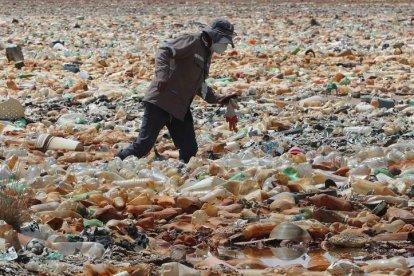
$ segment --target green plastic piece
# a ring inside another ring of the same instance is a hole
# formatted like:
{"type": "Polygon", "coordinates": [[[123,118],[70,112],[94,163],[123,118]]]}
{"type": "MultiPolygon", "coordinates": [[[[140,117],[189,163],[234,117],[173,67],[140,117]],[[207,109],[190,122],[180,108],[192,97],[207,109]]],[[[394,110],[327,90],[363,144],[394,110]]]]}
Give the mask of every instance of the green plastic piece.
{"type": "Polygon", "coordinates": [[[308,209],[302,209],[300,212],[302,216],[306,219],[311,219],[313,216],[312,211],[308,209]]]}
{"type": "Polygon", "coordinates": [[[297,175],[297,171],[292,167],[287,167],[287,168],[283,170],[283,174],[289,177],[290,180],[295,181],[299,179],[299,177],[297,175]]]}
{"type": "Polygon", "coordinates": [[[21,72],[17,74],[17,77],[20,78],[28,78],[36,75],[24,72],[21,72]]]}
{"type": "Polygon", "coordinates": [[[310,219],[312,218],[312,211],[311,211],[308,209],[302,209],[300,212],[300,214],[293,216],[291,220],[294,221],[298,221],[310,219]]]}
{"type": "Polygon", "coordinates": [[[24,183],[18,182],[16,183],[12,183],[8,186],[12,189],[18,193],[23,193],[26,187],[24,183]]]}
{"type": "Polygon", "coordinates": [[[103,192],[99,191],[89,191],[91,192],[87,192],[82,194],[74,195],[73,197],[76,201],[83,200],[87,199],[90,195],[96,194],[100,194],[103,192]]]}
{"type": "Polygon", "coordinates": [[[63,95],[63,99],[67,101],[71,101],[73,99],[73,95],[69,93],[66,93],[63,95]]]}
{"type": "Polygon", "coordinates": [[[375,175],[382,174],[386,175],[392,178],[394,178],[394,175],[386,169],[380,168],[376,168],[378,169],[375,169],[374,173],[375,175]]]}
{"type": "Polygon", "coordinates": [[[14,122],[15,126],[19,127],[20,128],[25,128],[27,124],[27,123],[26,119],[22,118],[20,119],[19,119],[14,122]]]}
{"type": "Polygon", "coordinates": [[[54,252],[50,253],[47,257],[47,259],[52,260],[56,260],[63,259],[64,257],[64,255],[58,252],[54,252]]]}
{"type": "Polygon", "coordinates": [[[207,172],[204,172],[200,174],[198,178],[198,180],[202,180],[207,178],[211,175],[207,172]]]}
{"type": "Polygon", "coordinates": [[[296,81],[297,78],[293,76],[286,76],[288,77],[283,78],[287,80],[296,81]]]}
{"type": "Polygon", "coordinates": [[[97,219],[94,219],[86,220],[84,218],[83,222],[83,226],[86,227],[91,227],[95,226],[97,227],[101,227],[103,226],[103,222],[97,219]]]}
{"type": "Polygon", "coordinates": [[[351,81],[346,77],[345,77],[338,83],[341,85],[349,85],[351,81]]]}
{"type": "Polygon", "coordinates": [[[73,79],[68,79],[64,82],[63,87],[65,88],[69,88],[73,86],[75,82],[74,81],[73,79]]]}
{"type": "Polygon", "coordinates": [[[237,181],[242,180],[246,177],[244,173],[243,172],[239,172],[237,173],[230,178],[229,181],[237,181]]]}
{"type": "Polygon", "coordinates": [[[291,53],[293,55],[297,55],[295,54],[299,53],[300,49],[301,51],[300,47],[298,47],[294,49],[291,53]]]}
{"type": "Polygon", "coordinates": [[[82,217],[86,217],[90,215],[89,214],[88,211],[84,205],[80,204],[79,203],[76,207],[76,212],[80,214],[82,217]]]}
{"type": "Polygon", "coordinates": [[[280,69],[276,67],[271,67],[269,70],[270,73],[279,73],[280,71],[280,69]]]}
{"type": "Polygon", "coordinates": [[[327,90],[329,91],[336,90],[337,89],[337,85],[335,83],[331,83],[327,85],[327,90]]]}
{"type": "Polygon", "coordinates": [[[77,117],[76,119],[75,117],[75,124],[84,124],[87,122],[82,118],[77,117]]]}
{"type": "Polygon", "coordinates": [[[87,210],[88,215],[89,217],[94,215],[96,211],[94,210],[87,210]]]}

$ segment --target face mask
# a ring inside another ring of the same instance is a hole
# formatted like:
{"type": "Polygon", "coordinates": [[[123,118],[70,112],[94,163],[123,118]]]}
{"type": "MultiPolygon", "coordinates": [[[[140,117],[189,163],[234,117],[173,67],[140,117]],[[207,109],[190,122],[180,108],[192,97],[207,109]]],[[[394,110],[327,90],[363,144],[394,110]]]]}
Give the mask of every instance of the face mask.
{"type": "Polygon", "coordinates": [[[213,45],[212,43],[211,50],[214,52],[218,54],[221,54],[225,52],[223,51],[226,51],[228,44],[218,43],[214,43],[213,45]]]}

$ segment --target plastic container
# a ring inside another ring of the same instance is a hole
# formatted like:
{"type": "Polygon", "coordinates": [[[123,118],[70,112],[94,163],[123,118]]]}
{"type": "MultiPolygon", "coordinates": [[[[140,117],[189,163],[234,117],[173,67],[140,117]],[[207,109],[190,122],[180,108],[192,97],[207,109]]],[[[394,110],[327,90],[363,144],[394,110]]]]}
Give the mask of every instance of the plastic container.
{"type": "Polygon", "coordinates": [[[155,183],[152,179],[148,178],[133,178],[135,179],[121,180],[114,181],[113,180],[112,185],[121,187],[126,188],[133,188],[138,187],[149,188],[153,188],[155,187],[155,183]]]}
{"type": "Polygon", "coordinates": [[[66,256],[74,255],[78,254],[78,252],[87,257],[95,259],[98,259],[102,257],[105,249],[103,245],[99,243],[93,242],[54,242],[56,243],[52,243],[52,247],[56,250],[57,250],[61,253],[66,256]]]}
{"type": "Polygon", "coordinates": [[[366,261],[367,265],[367,266],[363,267],[364,271],[368,273],[375,271],[387,271],[397,269],[404,269],[404,270],[408,269],[408,263],[406,258],[402,257],[395,257],[388,259],[374,260],[370,261],[366,261]]]}
{"type": "Polygon", "coordinates": [[[292,208],[296,205],[294,196],[291,193],[285,192],[273,196],[272,198],[269,198],[274,201],[270,204],[270,210],[275,211],[281,212],[288,209],[292,208]]]}
{"type": "Polygon", "coordinates": [[[40,134],[35,143],[36,148],[41,149],[44,151],[49,150],[64,150],[79,151],[83,151],[83,146],[80,142],[67,139],[59,137],[54,137],[50,135],[46,134],[40,134]]]}
{"type": "Polygon", "coordinates": [[[366,136],[370,134],[371,133],[373,129],[370,127],[346,127],[343,129],[343,133],[347,135],[350,134],[355,134],[366,135],[366,136]]]}

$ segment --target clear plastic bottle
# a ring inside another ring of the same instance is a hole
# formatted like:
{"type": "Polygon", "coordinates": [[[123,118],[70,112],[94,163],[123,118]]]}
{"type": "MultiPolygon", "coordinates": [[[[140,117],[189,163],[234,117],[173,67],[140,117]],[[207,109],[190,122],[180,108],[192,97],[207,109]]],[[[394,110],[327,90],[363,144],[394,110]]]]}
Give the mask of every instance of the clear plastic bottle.
{"type": "Polygon", "coordinates": [[[68,113],[70,114],[65,114],[60,117],[57,121],[56,124],[59,126],[63,126],[71,124],[79,124],[80,122],[84,122],[86,119],[85,115],[81,113],[68,113]]]}
{"type": "Polygon", "coordinates": [[[121,187],[126,188],[134,188],[138,187],[149,188],[154,188],[155,186],[155,182],[150,178],[133,178],[135,179],[120,180],[114,181],[113,180],[112,185],[121,187]]]}
{"type": "Polygon", "coordinates": [[[371,133],[373,129],[370,127],[361,126],[357,126],[355,127],[345,127],[343,130],[343,131],[345,135],[354,134],[366,135],[366,136],[370,134],[371,133]]]}
{"type": "Polygon", "coordinates": [[[221,187],[219,187],[199,198],[203,202],[210,202],[214,201],[218,198],[226,198],[233,195],[230,192],[225,189],[221,187]]]}
{"type": "Polygon", "coordinates": [[[0,185],[5,185],[9,183],[13,177],[13,175],[6,164],[2,164],[1,166],[0,164],[0,185]]]}
{"type": "Polygon", "coordinates": [[[214,187],[219,186],[225,184],[225,180],[215,177],[209,177],[207,178],[197,182],[189,182],[180,187],[180,191],[184,193],[186,192],[199,191],[209,191],[213,189],[214,187]]]}
{"type": "Polygon", "coordinates": [[[375,169],[388,167],[388,162],[386,158],[387,157],[373,157],[375,158],[370,158],[363,161],[361,164],[366,165],[372,169],[375,170],[375,169]]]}
{"type": "Polygon", "coordinates": [[[35,179],[35,178],[40,176],[41,172],[41,170],[38,166],[32,165],[28,167],[27,172],[27,178],[30,179],[35,179]]]}
{"type": "Polygon", "coordinates": [[[370,175],[371,171],[371,168],[366,164],[361,164],[351,169],[349,175],[354,177],[357,178],[364,178],[369,175],[370,175]]]}
{"type": "Polygon", "coordinates": [[[97,259],[102,257],[105,249],[103,245],[99,243],[93,242],[54,242],[56,243],[52,243],[53,248],[54,248],[66,256],[71,255],[76,255],[78,251],[79,252],[83,255],[90,258],[97,259]]]}
{"type": "Polygon", "coordinates": [[[400,257],[395,257],[388,259],[384,259],[367,261],[366,260],[367,266],[364,267],[364,271],[370,273],[368,272],[379,271],[387,271],[397,269],[408,269],[408,262],[406,258],[399,256],[400,257]]]}

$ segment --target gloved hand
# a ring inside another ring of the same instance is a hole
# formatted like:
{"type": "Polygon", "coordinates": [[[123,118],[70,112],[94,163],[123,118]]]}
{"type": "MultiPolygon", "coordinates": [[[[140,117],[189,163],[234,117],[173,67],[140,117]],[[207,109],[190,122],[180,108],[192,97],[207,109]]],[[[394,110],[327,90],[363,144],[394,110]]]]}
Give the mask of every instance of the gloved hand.
{"type": "Polygon", "coordinates": [[[229,95],[223,96],[218,96],[217,98],[217,102],[222,105],[228,105],[230,100],[236,98],[237,98],[238,94],[234,93],[229,95]]]}
{"type": "Polygon", "coordinates": [[[235,99],[233,98],[229,98],[227,105],[227,109],[225,114],[226,122],[228,122],[229,126],[229,130],[232,131],[237,132],[237,125],[238,119],[235,110],[239,108],[239,107],[235,99]]]}

